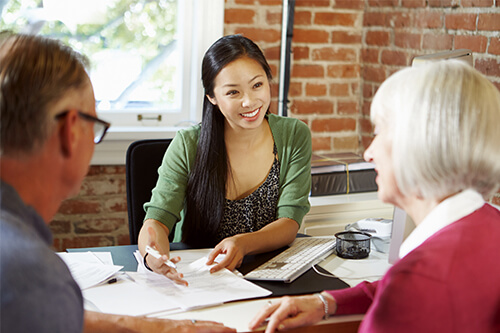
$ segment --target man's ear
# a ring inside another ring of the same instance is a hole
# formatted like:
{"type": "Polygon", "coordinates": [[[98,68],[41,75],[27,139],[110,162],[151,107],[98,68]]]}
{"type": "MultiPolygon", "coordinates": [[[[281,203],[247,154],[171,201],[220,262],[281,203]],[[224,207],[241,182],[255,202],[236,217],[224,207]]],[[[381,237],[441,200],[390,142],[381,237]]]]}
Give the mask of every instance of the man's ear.
{"type": "Polygon", "coordinates": [[[59,135],[61,151],[64,157],[69,157],[75,154],[77,139],[78,135],[77,128],[77,123],[78,115],[76,111],[72,110],[60,121],[59,127],[59,135]]]}
{"type": "Polygon", "coordinates": [[[217,102],[214,96],[213,98],[211,97],[207,94],[206,96],[208,99],[213,105],[217,105],[217,102]]]}

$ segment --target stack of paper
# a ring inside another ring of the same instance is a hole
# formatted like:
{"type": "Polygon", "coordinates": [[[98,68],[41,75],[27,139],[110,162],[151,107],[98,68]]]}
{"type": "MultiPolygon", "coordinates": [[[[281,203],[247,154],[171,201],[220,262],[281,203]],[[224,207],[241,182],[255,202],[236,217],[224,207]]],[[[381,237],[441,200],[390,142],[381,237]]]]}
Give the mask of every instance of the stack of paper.
{"type": "Polygon", "coordinates": [[[177,270],[182,273],[189,286],[185,286],[176,284],[164,276],[149,271],[144,268],[141,255],[135,253],[138,264],[138,271],[119,275],[115,274],[122,266],[118,266],[104,274],[104,267],[109,265],[93,263],[93,272],[89,272],[91,263],[74,265],[78,257],[84,253],[69,253],[62,256],[70,268],[80,286],[88,308],[106,313],[130,315],[148,315],[168,311],[186,311],[194,308],[205,307],[232,301],[253,298],[263,297],[271,295],[271,291],[262,288],[225,269],[212,274],[209,271],[211,266],[206,266],[207,256],[211,249],[202,250],[192,250],[176,251],[174,255],[179,256],[183,259],[177,264],[177,270]],[[101,283],[112,276],[116,278],[112,283],[101,283]],[[85,277],[80,270],[83,266],[87,266],[85,275],[91,275],[85,277]],[[92,282],[89,276],[93,277],[92,282]]]}
{"type": "Polygon", "coordinates": [[[89,301],[93,306],[92,310],[97,310],[101,312],[114,314],[140,316],[171,310],[182,308],[174,299],[170,299],[150,288],[126,279],[119,279],[116,283],[99,285],[82,291],[84,297],[88,305],[89,301]]]}
{"type": "Polygon", "coordinates": [[[215,273],[210,273],[211,266],[206,266],[207,257],[202,257],[186,266],[178,265],[178,271],[183,273],[184,279],[188,282],[189,286],[179,285],[174,283],[170,280],[163,276],[150,272],[143,274],[132,275],[136,282],[157,291],[170,299],[175,299],[180,305],[183,310],[193,309],[193,308],[210,306],[236,300],[248,299],[252,298],[263,297],[271,295],[271,291],[267,290],[248,281],[226,269],[221,270],[215,273]]]}
{"type": "Polygon", "coordinates": [[[57,253],[60,257],[67,265],[74,279],[82,290],[95,286],[108,280],[116,273],[124,267],[122,266],[113,265],[111,255],[109,252],[77,252],[73,253],[57,253]]]}

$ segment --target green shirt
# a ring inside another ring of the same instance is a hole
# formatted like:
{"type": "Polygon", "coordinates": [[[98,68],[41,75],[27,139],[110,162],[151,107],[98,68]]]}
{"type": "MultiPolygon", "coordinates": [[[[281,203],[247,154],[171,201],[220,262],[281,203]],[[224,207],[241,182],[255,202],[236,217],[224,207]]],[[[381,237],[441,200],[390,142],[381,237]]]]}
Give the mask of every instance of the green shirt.
{"type": "MultiPolygon", "coordinates": [[[[311,189],[311,168],[310,164],[312,151],[310,132],[306,124],[297,119],[268,114],[267,118],[277,148],[280,165],[280,190],[276,213],[276,219],[283,218],[290,218],[300,224],[310,208],[308,197],[311,189]]],[[[194,163],[201,126],[197,125],[187,129],[178,131],[164,156],[162,164],[158,170],[159,177],[156,186],[152,191],[151,201],[144,204],[146,215],[145,219],[154,219],[166,225],[170,231],[176,223],[174,242],[182,240],[182,231],[183,213],[188,177],[194,163]]]]}

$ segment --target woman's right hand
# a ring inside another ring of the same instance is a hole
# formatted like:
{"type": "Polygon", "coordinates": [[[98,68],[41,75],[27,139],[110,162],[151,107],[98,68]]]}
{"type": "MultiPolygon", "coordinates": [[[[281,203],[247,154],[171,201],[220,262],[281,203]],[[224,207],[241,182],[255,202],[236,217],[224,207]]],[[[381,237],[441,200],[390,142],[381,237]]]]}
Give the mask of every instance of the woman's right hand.
{"type": "Polygon", "coordinates": [[[155,230],[150,226],[147,227],[148,236],[148,240],[146,245],[148,245],[154,249],[156,249],[161,255],[161,257],[157,259],[152,255],[147,255],[146,260],[147,264],[154,272],[165,276],[170,279],[176,283],[181,284],[187,286],[188,282],[183,279],[183,274],[176,271],[176,269],[169,266],[165,263],[169,260],[175,264],[179,262],[182,259],[179,257],[169,258],[169,247],[167,244],[167,249],[163,249],[157,242],[157,236],[155,230]]]}
{"type": "MultiPolygon", "coordinates": [[[[287,330],[294,328],[313,324],[320,321],[325,314],[323,301],[315,295],[304,295],[302,296],[286,296],[273,301],[269,301],[267,305],[261,309],[248,325],[251,330],[255,330],[268,321],[265,333],[270,333],[287,330]]],[[[330,295],[324,296],[333,303],[336,303],[330,295]]]]}

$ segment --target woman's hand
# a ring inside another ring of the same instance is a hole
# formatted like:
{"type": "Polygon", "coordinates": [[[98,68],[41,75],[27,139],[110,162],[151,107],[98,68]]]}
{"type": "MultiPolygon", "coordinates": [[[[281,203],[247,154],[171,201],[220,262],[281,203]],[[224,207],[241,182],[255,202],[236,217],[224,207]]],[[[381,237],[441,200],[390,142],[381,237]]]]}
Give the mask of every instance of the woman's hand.
{"type": "Polygon", "coordinates": [[[254,232],[238,234],[224,239],[212,250],[208,257],[207,265],[211,265],[219,254],[226,254],[225,258],[211,268],[211,274],[224,268],[231,270],[231,271],[240,266],[245,255],[261,253],[271,251],[291,243],[295,238],[299,227],[295,221],[287,218],[281,218],[254,232]]]}
{"type": "Polygon", "coordinates": [[[249,324],[250,330],[255,330],[263,324],[268,317],[269,319],[265,333],[271,333],[277,330],[284,330],[313,324],[321,320],[325,315],[323,302],[316,295],[307,295],[305,296],[284,297],[275,301],[271,302],[259,311],[249,324]]]}
{"type": "MultiPolygon", "coordinates": [[[[165,250],[156,242],[156,238],[157,239],[155,230],[151,227],[147,227],[148,235],[148,240],[147,245],[158,251],[162,256],[158,259],[151,255],[148,255],[146,259],[147,264],[154,272],[165,276],[170,279],[176,283],[184,285],[188,285],[187,281],[183,280],[183,274],[176,271],[176,269],[169,266],[165,263],[169,260],[169,248],[165,250]]],[[[178,263],[182,259],[179,257],[175,257],[170,259],[174,264],[178,263]]]]}
{"type": "Polygon", "coordinates": [[[240,266],[244,257],[246,254],[244,247],[243,234],[241,234],[226,238],[219,243],[211,252],[208,256],[208,260],[206,264],[211,265],[219,254],[225,254],[225,258],[218,263],[210,269],[210,272],[213,273],[225,268],[229,269],[231,271],[240,266]]]}

